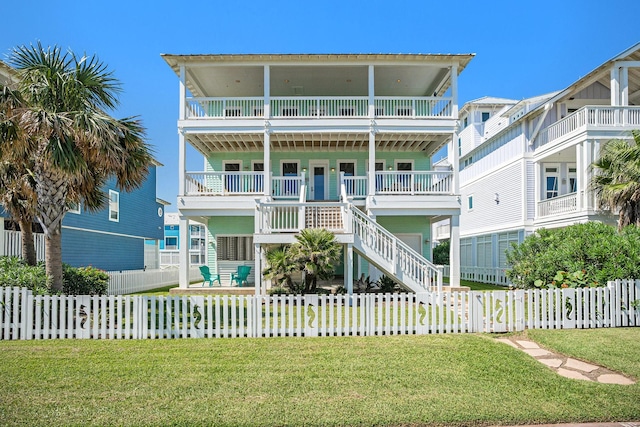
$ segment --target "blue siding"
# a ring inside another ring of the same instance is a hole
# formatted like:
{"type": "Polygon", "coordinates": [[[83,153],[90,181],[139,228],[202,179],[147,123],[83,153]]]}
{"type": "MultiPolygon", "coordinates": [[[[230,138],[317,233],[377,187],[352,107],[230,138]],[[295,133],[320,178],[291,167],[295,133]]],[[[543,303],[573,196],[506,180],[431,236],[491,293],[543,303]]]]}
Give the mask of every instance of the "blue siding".
{"type": "Polygon", "coordinates": [[[119,209],[119,222],[109,221],[109,211],[108,206],[96,213],[86,212],[83,207],[80,214],[66,213],[62,226],[75,227],[154,239],[163,239],[163,216],[158,216],[158,209],[164,206],[156,201],[156,167],[152,165],[147,179],[141,188],[128,193],[117,190],[115,179],[110,179],[104,190],[107,195],[109,190],[118,191],[120,196],[119,209]]]}
{"type": "Polygon", "coordinates": [[[90,265],[108,271],[144,269],[144,240],[130,237],[88,232],[65,228],[62,232],[62,252],[63,262],[77,267],[90,265]]]}

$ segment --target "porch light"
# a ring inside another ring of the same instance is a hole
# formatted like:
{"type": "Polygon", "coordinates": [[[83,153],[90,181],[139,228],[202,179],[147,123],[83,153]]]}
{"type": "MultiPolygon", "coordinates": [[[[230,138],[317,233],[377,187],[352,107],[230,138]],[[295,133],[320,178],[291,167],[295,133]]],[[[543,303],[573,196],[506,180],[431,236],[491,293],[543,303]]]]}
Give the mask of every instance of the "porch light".
{"type": "Polygon", "coordinates": [[[331,167],[331,172],[335,172],[335,167],[331,167]]]}
{"type": "Polygon", "coordinates": [[[391,171],[392,171],[392,166],[388,166],[388,170],[391,171]]]}
{"type": "Polygon", "coordinates": [[[306,172],[307,170],[306,166],[305,168],[304,166],[302,169],[303,172],[306,172]]]}

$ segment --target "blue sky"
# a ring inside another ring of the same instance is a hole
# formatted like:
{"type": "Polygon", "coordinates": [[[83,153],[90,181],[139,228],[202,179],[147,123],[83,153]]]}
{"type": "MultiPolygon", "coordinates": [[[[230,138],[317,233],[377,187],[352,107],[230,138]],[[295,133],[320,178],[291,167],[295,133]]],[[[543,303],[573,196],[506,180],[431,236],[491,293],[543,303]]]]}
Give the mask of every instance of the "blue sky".
{"type": "MultiPolygon", "coordinates": [[[[476,53],[475,57],[461,75],[459,82],[459,104],[486,95],[519,99],[563,89],[581,76],[640,40],[637,18],[640,14],[640,0],[613,0],[459,1],[406,0],[384,1],[373,0],[269,1],[151,1],[121,0],[99,1],[25,0],[7,2],[2,7],[3,23],[0,27],[0,59],[4,60],[13,47],[41,41],[45,45],[56,45],[79,53],[96,54],[113,70],[123,86],[120,108],[112,114],[117,117],[141,115],[157,159],[164,164],[158,175],[158,196],[172,203],[166,211],[176,211],[178,138],[176,125],[178,114],[178,80],[159,54],[246,53],[476,53]]],[[[203,164],[190,154],[188,169],[201,170],[203,164]]]]}

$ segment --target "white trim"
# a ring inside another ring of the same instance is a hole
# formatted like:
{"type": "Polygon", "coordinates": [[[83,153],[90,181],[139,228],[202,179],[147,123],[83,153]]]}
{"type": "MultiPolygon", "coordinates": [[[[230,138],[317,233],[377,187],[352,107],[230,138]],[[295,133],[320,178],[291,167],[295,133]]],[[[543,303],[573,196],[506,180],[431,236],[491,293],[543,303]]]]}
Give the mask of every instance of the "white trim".
{"type": "Polygon", "coordinates": [[[67,211],[67,213],[76,214],[81,214],[81,203],[77,203],[77,208],[75,209],[69,208],[67,211]]]}
{"type": "Polygon", "coordinates": [[[353,163],[354,167],[354,175],[352,176],[358,176],[357,160],[355,159],[337,159],[336,162],[336,167],[335,172],[339,177],[340,171],[340,163],[353,163]]]}
{"type": "Polygon", "coordinates": [[[263,171],[267,173],[267,169],[263,159],[256,160],[258,159],[253,159],[251,162],[251,171],[255,171],[255,164],[262,164],[263,166],[263,171]]]}
{"type": "Polygon", "coordinates": [[[62,228],[67,229],[86,232],[101,234],[123,237],[125,237],[146,240],[160,240],[158,239],[153,239],[149,237],[129,235],[128,234],[109,232],[97,230],[83,228],[63,225],[62,228]]]}
{"type": "Polygon", "coordinates": [[[541,201],[550,199],[561,195],[560,189],[561,181],[561,163],[542,163],[542,188],[541,201]],[[548,198],[547,178],[556,176],[556,195],[548,198]],[[547,171],[547,169],[550,169],[555,167],[556,171],[555,172],[547,171]]]}
{"type": "MultiPolygon", "coordinates": [[[[384,159],[376,159],[375,161],[376,165],[378,163],[382,163],[382,170],[380,171],[385,171],[386,169],[386,160],[384,159]]],[[[369,166],[368,162],[369,161],[365,162],[365,172],[369,173],[369,166]]]]}
{"type": "Polygon", "coordinates": [[[474,193],[470,193],[472,194],[467,195],[466,200],[466,208],[467,212],[472,212],[474,209],[473,203],[473,199],[474,193]],[[471,206],[469,206],[469,201],[471,201],[471,206]]]}
{"type": "Polygon", "coordinates": [[[395,171],[398,171],[398,164],[401,163],[410,163],[411,165],[411,171],[414,171],[415,169],[415,163],[414,159],[395,159],[394,161],[394,165],[395,171]]]}
{"type": "Polygon", "coordinates": [[[293,163],[297,164],[297,172],[296,176],[300,176],[301,172],[301,161],[298,159],[281,159],[280,162],[280,168],[279,170],[280,176],[284,176],[283,168],[283,164],[286,163],[293,163]]]}
{"type": "Polygon", "coordinates": [[[222,165],[222,172],[227,172],[226,169],[226,165],[229,164],[239,164],[239,171],[237,172],[242,172],[243,170],[243,161],[241,160],[223,160],[222,165]]]}
{"type": "Polygon", "coordinates": [[[310,159],[308,163],[308,171],[309,183],[308,200],[327,200],[329,196],[329,177],[330,173],[329,160],[325,159],[310,159]],[[325,171],[324,176],[324,185],[322,198],[320,199],[316,196],[315,191],[313,184],[315,176],[313,172],[313,167],[324,167],[325,171]]]}

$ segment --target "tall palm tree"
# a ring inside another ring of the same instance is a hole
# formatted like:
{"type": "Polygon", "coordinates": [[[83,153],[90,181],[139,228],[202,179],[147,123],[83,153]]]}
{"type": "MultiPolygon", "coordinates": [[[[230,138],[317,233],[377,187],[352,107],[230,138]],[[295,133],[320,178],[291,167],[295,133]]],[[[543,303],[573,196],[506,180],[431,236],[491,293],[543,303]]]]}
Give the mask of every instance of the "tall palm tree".
{"type": "Polygon", "coordinates": [[[44,48],[39,42],[36,46],[21,46],[14,49],[9,62],[18,72],[18,89],[24,99],[24,106],[14,113],[14,118],[26,136],[15,140],[10,150],[14,153],[22,153],[33,162],[32,174],[35,183],[36,205],[35,217],[42,227],[46,237],[46,271],[51,280],[53,291],[62,291],[61,223],[70,203],[82,202],[86,209],[92,210],[104,206],[106,197],[98,191],[111,176],[115,176],[120,190],[129,191],[140,186],[145,180],[153,156],[144,138],[144,129],[137,118],[115,119],[106,112],[118,106],[117,96],[121,90],[118,82],[104,64],[95,57],[77,56],[70,51],[63,53],[59,47],[44,48]]]}
{"type": "Polygon", "coordinates": [[[595,172],[591,182],[591,186],[600,200],[601,205],[606,205],[613,211],[617,210],[619,215],[618,230],[630,224],[640,226],[640,131],[632,131],[633,139],[631,143],[624,140],[611,140],[602,148],[600,158],[592,166],[595,172]]]}
{"type": "Polygon", "coordinates": [[[303,229],[299,234],[295,236],[296,240],[290,247],[289,251],[289,255],[305,274],[305,291],[312,292],[316,291],[317,279],[328,279],[333,277],[335,266],[340,260],[342,251],[342,247],[337,241],[332,233],[325,229],[303,229]]]}

